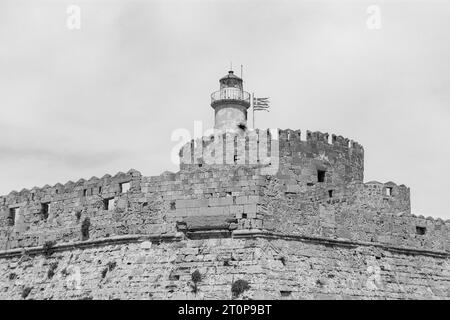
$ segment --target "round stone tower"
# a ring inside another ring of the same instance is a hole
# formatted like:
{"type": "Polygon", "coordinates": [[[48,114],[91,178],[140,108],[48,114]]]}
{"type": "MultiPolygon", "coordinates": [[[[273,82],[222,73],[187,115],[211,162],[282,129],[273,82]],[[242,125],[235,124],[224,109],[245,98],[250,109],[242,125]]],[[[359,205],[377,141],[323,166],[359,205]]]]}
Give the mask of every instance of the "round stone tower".
{"type": "Polygon", "coordinates": [[[219,80],[220,84],[220,90],[212,93],[211,96],[211,105],[215,112],[215,129],[223,131],[230,131],[245,130],[247,127],[247,110],[250,106],[250,93],[243,91],[243,80],[235,75],[231,70],[228,74],[219,80]]]}

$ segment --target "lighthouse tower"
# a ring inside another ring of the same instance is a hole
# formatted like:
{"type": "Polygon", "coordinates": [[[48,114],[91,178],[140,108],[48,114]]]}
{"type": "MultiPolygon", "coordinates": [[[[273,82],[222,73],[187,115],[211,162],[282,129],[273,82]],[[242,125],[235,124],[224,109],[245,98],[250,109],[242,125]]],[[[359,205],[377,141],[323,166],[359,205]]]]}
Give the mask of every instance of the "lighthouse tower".
{"type": "Polygon", "coordinates": [[[243,80],[235,75],[232,70],[228,74],[219,80],[220,84],[220,90],[212,93],[211,96],[211,105],[215,112],[215,124],[214,128],[220,131],[231,131],[246,130],[247,124],[247,110],[250,106],[250,93],[243,91],[243,80]]]}

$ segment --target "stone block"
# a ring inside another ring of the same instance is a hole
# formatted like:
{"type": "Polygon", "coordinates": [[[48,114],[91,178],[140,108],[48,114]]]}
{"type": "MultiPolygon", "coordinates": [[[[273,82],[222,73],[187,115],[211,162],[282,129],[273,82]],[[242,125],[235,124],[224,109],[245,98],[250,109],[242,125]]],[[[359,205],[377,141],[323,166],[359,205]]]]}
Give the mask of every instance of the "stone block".
{"type": "Polygon", "coordinates": [[[186,215],[188,216],[192,216],[199,215],[200,213],[200,208],[192,208],[188,207],[190,208],[186,208],[186,215]]]}
{"type": "MultiPolygon", "coordinates": [[[[175,211],[175,216],[182,217],[188,216],[187,215],[187,209],[185,208],[177,208],[175,211]]],[[[168,214],[171,212],[166,213],[168,214]]]]}
{"type": "Polygon", "coordinates": [[[236,197],[236,204],[247,204],[248,202],[248,196],[240,196],[236,197]]]}
{"type": "Polygon", "coordinates": [[[218,205],[222,206],[231,205],[233,204],[233,198],[231,197],[222,197],[218,199],[219,201],[218,200],[218,205]]]}
{"type": "Polygon", "coordinates": [[[256,204],[245,204],[244,207],[244,213],[251,214],[255,214],[255,218],[256,218],[257,206],[256,204]]]}

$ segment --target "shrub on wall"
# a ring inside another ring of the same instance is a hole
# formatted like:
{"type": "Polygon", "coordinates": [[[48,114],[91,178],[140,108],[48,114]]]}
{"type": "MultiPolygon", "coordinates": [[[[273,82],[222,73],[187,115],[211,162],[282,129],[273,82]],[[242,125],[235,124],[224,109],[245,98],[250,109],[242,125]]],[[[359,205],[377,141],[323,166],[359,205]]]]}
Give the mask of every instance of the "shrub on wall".
{"type": "Polygon", "coordinates": [[[251,288],[248,282],[244,280],[238,280],[234,282],[233,283],[231,289],[233,297],[236,298],[240,295],[245,291],[251,288]]]}
{"type": "Polygon", "coordinates": [[[58,263],[56,262],[54,262],[49,265],[49,269],[47,273],[47,276],[50,280],[53,277],[58,266],[58,263]]]}
{"type": "Polygon", "coordinates": [[[80,209],[78,210],[77,210],[75,214],[77,222],[79,222],[80,218],[81,220],[82,210],[80,209]]]}
{"type": "Polygon", "coordinates": [[[109,271],[115,270],[113,269],[116,267],[117,263],[115,262],[110,261],[110,262],[107,263],[108,272],[109,271]]]}
{"type": "Polygon", "coordinates": [[[192,291],[195,294],[197,294],[198,290],[198,288],[197,284],[201,281],[202,277],[200,272],[198,271],[200,270],[195,270],[191,275],[192,285],[191,283],[192,291]]]}
{"type": "Polygon", "coordinates": [[[89,217],[86,217],[83,221],[81,227],[81,232],[82,240],[87,240],[89,239],[89,235],[90,221],[89,217]]]}
{"type": "Polygon", "coordinates": [[[201,272],[200,274],[199,270],[196,270],[192,273],[191,278],[194,283],[197,283],[201,281],[201,272]]]}
{"type": "Polygon", "coordinates": [[[61,270],[61,274],[65,277],[69,275],[70,274],[68,270],[66,269],[68,268],[63,268],[65,269],[61,270]]]}
{"type": "Polygon", "coordinates": [[[103,269],[101,273],[101,276],[103,280],[105,278],[108,271],[108,268],[107,267],[103,269]]]}
{"type": "Polygon", "coordinates": [[[56,243],[56,241],[46,241],[43,246],[43,253],[45,257],[49,257],[53,254],[54,250],[54,246],[56,243]]]}
{"type": "Polygon", "coordinates": [[[32,289],[31,287],[24,287],[22,291],[22,294],[21,295],[23,299],[26,299],[30,293],[32,289]]]}

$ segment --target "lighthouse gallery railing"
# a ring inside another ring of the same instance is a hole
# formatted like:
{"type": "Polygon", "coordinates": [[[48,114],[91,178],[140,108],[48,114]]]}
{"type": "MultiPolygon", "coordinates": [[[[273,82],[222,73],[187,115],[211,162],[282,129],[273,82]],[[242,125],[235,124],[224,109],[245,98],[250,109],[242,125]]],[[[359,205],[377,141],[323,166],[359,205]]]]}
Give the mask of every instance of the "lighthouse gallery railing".
{"type": "Polygon", "coordinates": [[[224,88],[224,89],[214,92],[211,95],[211,103],[222,100],[233,100],[244,101],[248,103],[250,103],[250,94],[237,88],[224,88]]]}

